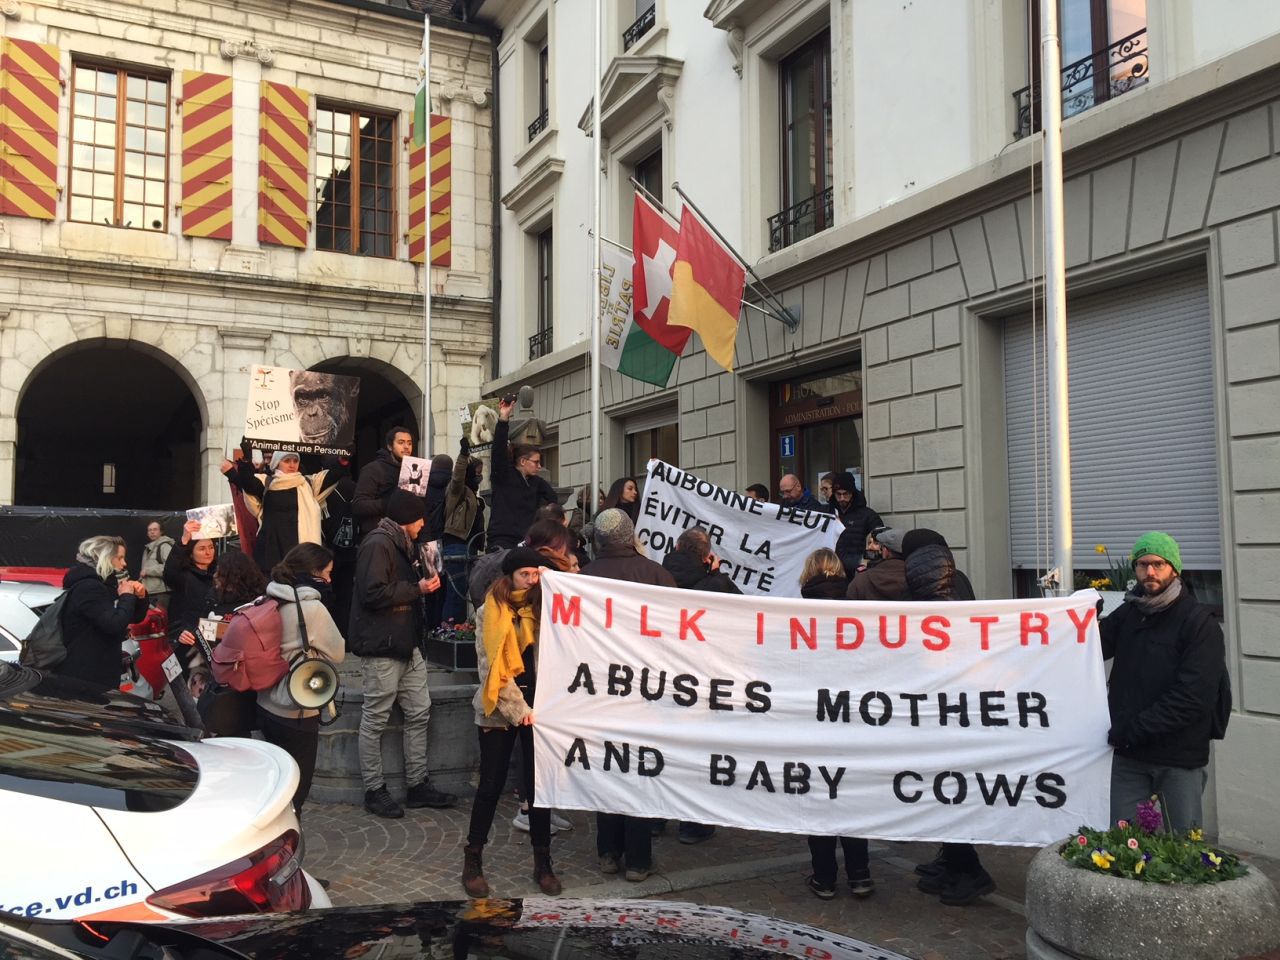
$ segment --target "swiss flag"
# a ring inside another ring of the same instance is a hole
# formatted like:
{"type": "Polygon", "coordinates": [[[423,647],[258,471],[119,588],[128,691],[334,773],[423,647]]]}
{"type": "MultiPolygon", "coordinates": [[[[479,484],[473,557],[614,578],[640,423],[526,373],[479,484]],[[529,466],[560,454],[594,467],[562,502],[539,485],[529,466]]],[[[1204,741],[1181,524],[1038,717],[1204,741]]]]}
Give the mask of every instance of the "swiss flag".
{"type": "Polygon", "coordinates": [[[675,263],[680,231],[640,194],[636,191],[633,210],[633,261],[634,319],[651,338],[676,355],[681,355],[692,332],[690,328],[672,326],[667,322],[672,288],[672,269],[675,263]]]}

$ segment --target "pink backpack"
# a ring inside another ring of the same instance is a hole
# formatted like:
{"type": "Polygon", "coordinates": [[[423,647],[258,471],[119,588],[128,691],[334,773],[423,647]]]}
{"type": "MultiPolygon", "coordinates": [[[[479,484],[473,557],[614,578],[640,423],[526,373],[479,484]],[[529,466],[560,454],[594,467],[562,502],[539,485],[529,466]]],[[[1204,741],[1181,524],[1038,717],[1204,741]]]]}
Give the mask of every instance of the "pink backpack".
{"type": "Polygon", "coordinates": [[[271,689],[287,674],[289,666],[281,654],[283,627],[278,605],[275,599],[260,597],[252,603],[235,611],[220,642],[212,650],[211,670],[215,680],[241,692],[271,689]]]}

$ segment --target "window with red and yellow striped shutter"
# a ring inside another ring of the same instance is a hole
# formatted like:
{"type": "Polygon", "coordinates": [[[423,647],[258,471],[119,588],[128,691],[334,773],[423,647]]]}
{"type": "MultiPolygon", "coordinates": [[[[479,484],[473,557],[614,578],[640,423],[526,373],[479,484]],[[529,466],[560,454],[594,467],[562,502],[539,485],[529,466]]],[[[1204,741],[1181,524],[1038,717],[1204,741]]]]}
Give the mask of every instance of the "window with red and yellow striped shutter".
{"type": "Polygon", "coordinates": [[[232,81],[229,76],[193,71],[182,71],[182,231],[184,235],[231,241],[232,235],[232,81]]]}
{"type": "Polygon", "coordinates": [[[409,250],[411,262],[422,264],[426,256],[429,224],[431,265],[449,267],[451,262],[451,118],[432,114],[430,118],[427,146],[410,150],[409,250]]]}
{"type": "Polygon", "coordinates": [[[58,47],[12,38],[0,38],[0,214],[51,220],[56,217],[58,156],[58,115],[61,90],[58,47]]]}
{"type": "Polygon", "coordinates": [[[309,151],[309,123],[310,95],[305,91],[282,84],[267,81],[262,84],[260,117],[259,242],[299,248],[306,248],[309,223],[307,212],[307,186],[309,151]]]}

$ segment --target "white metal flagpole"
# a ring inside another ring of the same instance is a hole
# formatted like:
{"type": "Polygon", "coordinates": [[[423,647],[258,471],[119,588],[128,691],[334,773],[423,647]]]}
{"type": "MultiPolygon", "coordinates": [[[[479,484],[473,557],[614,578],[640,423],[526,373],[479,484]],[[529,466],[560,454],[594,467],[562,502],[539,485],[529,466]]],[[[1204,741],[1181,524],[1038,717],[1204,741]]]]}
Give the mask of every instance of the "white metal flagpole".
{"type": "Polygon", "coordinates": [[[601,377],[600,346],[600,288],[602,255],[601,240],[601,133],[602,91],[601,82],[602,60],[601,46],[602,28],[602,0],[594,0],[594,66],[593,70],[594,90],[592,135],[593,141],[593,243],[591,348],[591,454],[590,487],[586,500],[587,514],[594,516],[597,504],[597,494],[600,488],[600,383],[601,377]]]}
{"type": "Polygon", "coordinates": [[[1065,228],[1063,190],[1061,56],[1057,2],[1041,2],[1041,113],[1043,136],[1042,190],[1045,239],[1045,304],[1048,353],[1052,518],[1054,550],[1053,561],[1057,592],[1064,595],[1074,590],[1071,474],[1065,266],[1065,228]]]}
{"type": "Polygon", "coordinates": [[[434,433],[431,415],[432,372],[431,365],[432,332],[431,275],[430,196],[430,127],[431,107],[430,84],[430,16],[428,12],[424,17],[423,52],[422,56],[424,75],[422,82],[424,86],[426,102],[422,120],[424,128],[423,133],[428,157],[427,192],[424,202],[427,206],[424,243],[423,282],[424,315],[423,320],[423,387],[422,416],[420,430],[423,454],[427,459],[433,455],[434,433]]]}

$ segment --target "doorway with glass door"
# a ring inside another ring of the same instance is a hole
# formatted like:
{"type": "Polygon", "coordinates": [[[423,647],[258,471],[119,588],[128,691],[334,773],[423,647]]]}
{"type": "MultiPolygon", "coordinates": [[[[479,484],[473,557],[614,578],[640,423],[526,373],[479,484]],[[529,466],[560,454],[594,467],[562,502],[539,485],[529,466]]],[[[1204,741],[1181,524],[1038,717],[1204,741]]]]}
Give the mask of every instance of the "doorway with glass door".
{"type": "Polygon", "coordinates": [[[863,449],[862,373],[860,356],[854,356],[847,364],[770,384],[770,429],[772,440],[772,474],[771,491],[776,497],[778,481],[785,474],[795,474],[809,491],[818,497],[822,478],[831,472],[848,471],[862,489],[863,449]]]}

